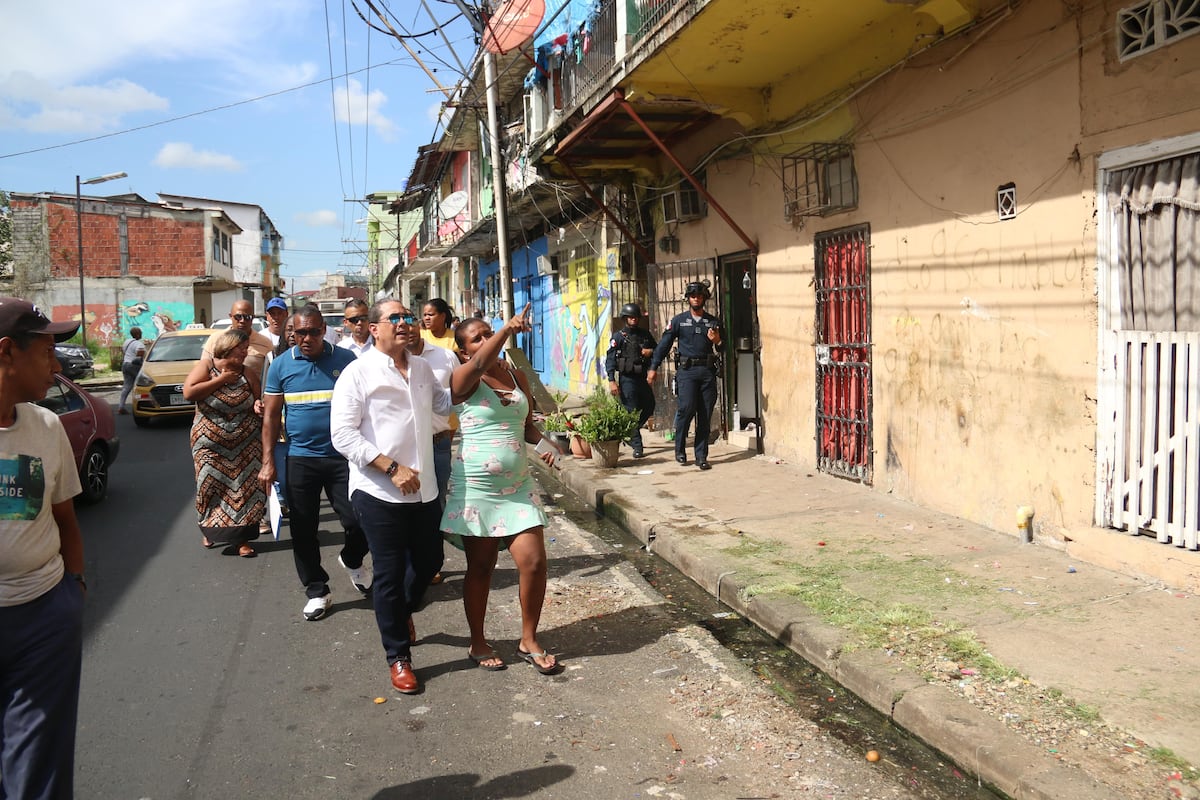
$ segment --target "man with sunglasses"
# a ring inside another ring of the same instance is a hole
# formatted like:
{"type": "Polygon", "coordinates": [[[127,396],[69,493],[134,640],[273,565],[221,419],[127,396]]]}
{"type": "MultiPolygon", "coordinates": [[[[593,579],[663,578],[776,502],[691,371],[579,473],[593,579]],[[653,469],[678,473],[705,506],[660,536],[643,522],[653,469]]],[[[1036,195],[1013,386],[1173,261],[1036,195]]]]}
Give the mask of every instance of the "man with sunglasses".
{"type": "MultiPolygon", "coordinates": [[[[249,351],[244,361],[244,367],[254,371],[261,381],[263,377],[268,356],[275,349],[270,339],[253,329],[254,311],[252,302],[245,300],[238,300],[232,304],[230,312],[231,328],[245,331],[249,337],[249,351]]],[[[204,355],[212,362],[213,358],[212,345],[215,339],[221,335],[222,331],[217,331],[206,343],[203,348],[204,355]]]]}
{"type": "Polygon", "coordinates": [[[339,341],[337,346],[351,350],[356,356],[360,356],[372,348],[374,340],[368,319],[368,305],[361,300],[353,299],[346,303],[344,315],[345,328],[350,334],[339,341]]]}
{"type": "Polygon", "coordinates": [[[435,416],[444,419],[452,411],[450,394],[427,361],[411,355],[408,349],[417,320],[399,301],[390,299],[378,301],[369,312],[370,328],[376,345],[348,366],[333,390],[331,434],[334,446],[348,459],[351,502],[370,545],[374,566],[373,605],[394,689],[407,695],[419,692],[419,682],[411,667],[411,650],[415,633],[412,616],[443,559],[439,526],[442,511],[435,474],[434,436],[435,416]]]}
{"type": "MultiPolygon", "coordinates": [[[[307,597],[302,616],[312,622],[326,616],[330,603],[329,575],[321,565],[318,535],[321,491],[325,493],[346,534],[339,560],[357,591],[366,595],[372,583],[371,568],[363,561],[368,552],[368,544],[350,503],[348,491],[349,468],[346,460],[333,446],[330,431],[330,415],[335,383],[357,356],[347,349],[334,347],[325,341],[326,326],[319,307],[307,305],[292,317],[296,345],[273,358],[264,386],[263,452],[272,452],[284,419],[289,448],[286,460],[286,492],[289,502],[289,520],[295,565],[307,597]]],[[[265,491],[269,491],[277,473],[271,459],[264,459],[259,476],[265,491]]]]}

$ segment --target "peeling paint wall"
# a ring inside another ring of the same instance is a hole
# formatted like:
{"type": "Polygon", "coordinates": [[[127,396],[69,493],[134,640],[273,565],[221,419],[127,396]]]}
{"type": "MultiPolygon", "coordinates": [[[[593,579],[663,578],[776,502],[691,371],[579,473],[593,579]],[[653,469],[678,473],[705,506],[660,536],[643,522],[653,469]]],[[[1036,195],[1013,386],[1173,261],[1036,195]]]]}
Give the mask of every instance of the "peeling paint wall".
{"type": "MultiPolygon", "coordinates": [[[[1064,538],[1092,525],[1095,491],[1097,356],[1095,158],[1106,149],[1200,130],[1200,39],[1194,38],[1117,67],[1111,54],[1115,5],[1089,9],[1077,20],[1058,4],[1027,4],[982,35],[929,51],[867,89],[824,122],[819,140],[852,139],[860,192],[857,210],[790,223],[784,220],[779,155],[764,144],[751,153],[711,163],[707,186],[758,243],[757,294],[762,341],[765,452],[808,466],[815,466],[814,234],[860,224],[870,225],[874,488],[1005,531],[1014,531],[1017,506],[1034,506],[1040,532],[1064,538]],[[1019,216],[1005,222],[996,218],[996,188],[1015,182],[1019,216]],[[1110,98],[1115,87],[1122,97],[1120,109],[1110,98]]],[[[679,225],[680,259],[736,252],[741,246],[729,227],[711,212],[705,220],[679,225]]]]}

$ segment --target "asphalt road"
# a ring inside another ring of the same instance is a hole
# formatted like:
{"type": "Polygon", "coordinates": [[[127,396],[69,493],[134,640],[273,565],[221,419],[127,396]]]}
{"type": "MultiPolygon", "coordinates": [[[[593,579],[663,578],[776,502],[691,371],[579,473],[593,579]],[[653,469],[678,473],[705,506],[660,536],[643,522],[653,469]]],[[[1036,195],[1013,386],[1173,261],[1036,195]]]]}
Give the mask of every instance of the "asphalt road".
{"type": "Polygon", "coordinates": [[[474,668],[466,658],[465,624],[460,604],[461,556],[448,547],[447,582],[431,590],[430,604],[416,618],[420,641],[413,660],[425,691],[409,698],[392,691],[368,600],[358,596],[336,563],[337,522],[326,514],[323,556],[334,581],[334,605],[325,620],[305,622],[286,529],[281,542],[259,539],[257,559],[241,559],[201,549],[194,514],[187,425],[136,429],[128,417],[119,417],[122,452],[113,470],[109,498],[97,507],[81,508],[89,588],[76,781],[79,798],[290,798],[746,798],[806,796],[876,798],[937,796],[892,778],[779,701],[752,672],[647,585],[618,552],[553,510],[547,534],[551,578],[541,637],[566,665],[561,675],[544,677],[514,657],[518,628],[515,571],[502,555],[488,618],[493,643],[511,666],[498,674],[474,668]]]}

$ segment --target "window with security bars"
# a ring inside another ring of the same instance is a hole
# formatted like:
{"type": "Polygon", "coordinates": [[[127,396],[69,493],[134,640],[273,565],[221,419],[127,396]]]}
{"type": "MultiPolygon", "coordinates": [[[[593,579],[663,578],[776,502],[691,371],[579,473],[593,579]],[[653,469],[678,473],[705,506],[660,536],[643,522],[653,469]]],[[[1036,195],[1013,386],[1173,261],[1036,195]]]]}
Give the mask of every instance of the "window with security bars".
{"type": "Polygon", "coordinates": [[[858,186],[851,145],[842,143],[814,143],[803,150],[782,158],[784,217],[789,221],[799,217],[828,215],[856,208],[858,203],[858,186]]]}
{"type": "Polygon", "coordinates": [[[1148,0],[1117,11],[1116,36],[1119,60],[1123,61],[1160,48],[1200,31],[1200,4],[1194,0],[1148,0]]]}

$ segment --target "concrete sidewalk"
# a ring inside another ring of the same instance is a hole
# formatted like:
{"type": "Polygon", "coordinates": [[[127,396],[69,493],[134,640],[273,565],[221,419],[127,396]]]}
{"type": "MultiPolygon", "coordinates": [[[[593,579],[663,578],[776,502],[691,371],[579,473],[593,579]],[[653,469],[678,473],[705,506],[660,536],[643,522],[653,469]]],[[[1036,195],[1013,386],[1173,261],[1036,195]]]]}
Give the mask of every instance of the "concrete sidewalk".
{"type": "Polygon", "coordinates": [[[634,461],[627,446],[614,470],[568,456],[553,476],[719,598],[915,735],[1013,798],[1200,797],[1185,764],[1200,765],[1200,645],[1196,641],[1197,597],[1070,559],[1068,554],[920,508],[860,486],[716,443],[710,452],[711,472],[674,463],[672,445],[649,433],[646,458],[634,461]]]}

